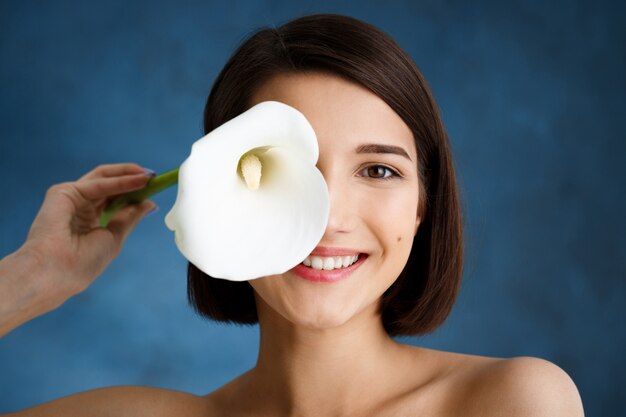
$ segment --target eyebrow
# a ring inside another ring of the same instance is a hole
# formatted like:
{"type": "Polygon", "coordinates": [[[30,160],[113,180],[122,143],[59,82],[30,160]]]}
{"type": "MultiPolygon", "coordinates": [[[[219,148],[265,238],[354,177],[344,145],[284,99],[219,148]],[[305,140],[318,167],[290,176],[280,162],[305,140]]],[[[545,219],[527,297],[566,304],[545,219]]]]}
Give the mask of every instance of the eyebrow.
{"type": "Polygon", "coordinates": [[[381,144],[364,144],[356,147],[355,153],[360,154],[376,153],[381,154],[394,154],[402,156],[406,158],[412,162],[411,158],[405,150],[401,147],[391,145],[381,144]]]}

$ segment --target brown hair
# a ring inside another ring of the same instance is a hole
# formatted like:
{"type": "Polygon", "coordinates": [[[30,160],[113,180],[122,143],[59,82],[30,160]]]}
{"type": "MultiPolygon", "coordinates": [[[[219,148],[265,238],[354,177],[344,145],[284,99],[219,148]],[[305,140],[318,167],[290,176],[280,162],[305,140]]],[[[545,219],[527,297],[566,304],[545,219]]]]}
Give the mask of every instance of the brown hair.
{"type": "MultiPolygon", "coordinates": [[[[413,132],[417,151],[420,192],[419,210],[421,221],[409,258],[402,272],[380,299],[380,311],[384,327],[390,336],[425,334],[434,330],[445,321],[455,301],[461,283],[463,250],[463,235],[461,210],[449,143],[433,97],[420,71],[408,55],[387,35],[368,23],[346,16],[330,14],[317,14],[298,18],[275,28],[262,28],[247,38],[232,55],[215,81],[204,110],[204,132],[208,133],[248,109],[251,96],[264,81],[278,74],[322,71],[343,77],[366,87],[386,102],[403,120],[413,132]]],[[[258,320],[253,289],[248,282],[234,282],[210,277],[189,262],[188,269],[188,300],[198,313],[214,320],[244,324],[256,324],[258,320]]]]}

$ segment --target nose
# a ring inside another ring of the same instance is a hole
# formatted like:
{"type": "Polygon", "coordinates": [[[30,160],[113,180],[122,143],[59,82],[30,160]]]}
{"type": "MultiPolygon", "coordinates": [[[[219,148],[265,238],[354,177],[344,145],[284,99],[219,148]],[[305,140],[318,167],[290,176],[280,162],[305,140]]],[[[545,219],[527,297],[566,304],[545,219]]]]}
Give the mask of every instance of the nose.
{"type": "Polygon", "coordinates": [[[328,221],[323,241],[332,241],[334,236],[338,234],[343,234],[351,232],[356,228],[358,216],[358,211],[357,202],[351,194],[348,180],[340,178],[337,174],[333,176],[332,172],[326,172],[322,171],[328,188],[330,200],[330,208],[328,221]]]}

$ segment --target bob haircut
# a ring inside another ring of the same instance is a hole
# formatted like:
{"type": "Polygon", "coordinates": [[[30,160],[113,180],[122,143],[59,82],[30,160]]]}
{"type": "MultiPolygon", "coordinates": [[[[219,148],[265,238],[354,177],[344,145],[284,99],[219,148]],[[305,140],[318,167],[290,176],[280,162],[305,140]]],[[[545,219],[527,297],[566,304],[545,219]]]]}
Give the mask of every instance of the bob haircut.
{"type": "MultiPolygon", "coordinates": [[[[249,101],[256,89],[274,75],[321,72],[338,76],[366,87],[387,103],[403,120],[413,133],[417,150],[420,191],[419,212],[422,220],[414,239],[409,258],[402,272],[380,299],[379,310],[385,331],[391,336],[422,335],[433,331],[445,321],[453,306],[460,286],[463,260],[463,234],[461,210],[450,146],[432,94],[415,63],[393,40],[374,26],[351,17],[333,14],[319,14],[300,17],[275,28],[262,28],[247,37],[229,59],[214,83],[204,109],[204,130],[206,134],[250,108],[249,101]]],[[[236,282],[210,277],[189,262],[188,269],[188,300],[198,314],[217,321],[244,324],[256,324],[258,319],[253,289],[249,282],[236,282]]]]}

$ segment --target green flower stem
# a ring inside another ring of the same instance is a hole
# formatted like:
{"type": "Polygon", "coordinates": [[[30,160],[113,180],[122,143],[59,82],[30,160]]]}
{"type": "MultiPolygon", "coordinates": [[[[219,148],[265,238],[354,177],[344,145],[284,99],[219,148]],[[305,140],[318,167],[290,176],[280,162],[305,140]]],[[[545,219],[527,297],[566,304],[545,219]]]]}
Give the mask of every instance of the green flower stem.
{"type": "Polygon", "coordinates": [[[150,179],[146,185],[141,189],[133,191],[129,193],[123,194],[114,199],[103,211],[100,217],[100,226],[105,228],[116,212],[127,205],[140,203],[151,196],[178,183],[178,176],[179,168],[177,168],[156,176],[150,179]]]}

